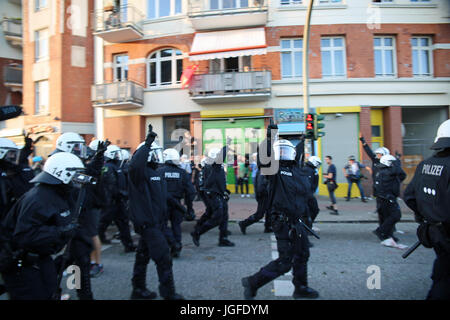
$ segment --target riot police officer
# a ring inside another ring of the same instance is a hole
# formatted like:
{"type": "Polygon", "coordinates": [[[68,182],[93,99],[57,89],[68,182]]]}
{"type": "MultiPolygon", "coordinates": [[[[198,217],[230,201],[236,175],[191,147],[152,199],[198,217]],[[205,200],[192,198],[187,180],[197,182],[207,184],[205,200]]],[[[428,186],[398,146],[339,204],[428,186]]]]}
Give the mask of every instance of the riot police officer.
{"type": "Polygon", "coordinates": [[[168,219],[171,224],[171,232],[169,232],[169,237],[174,238],[169,242],[173,243],[171,250],[172,256],[178,257],[182,248],[182,241],[181,223],[182,223],[185,210],[181,203],[181,199],[184,198],[188,201],[192,202],[195,195],[195,190],[189,176],[185,170],[179,167],[180,159],[180,154],[174,149],[170,148],[163,151],[164,165],[157,170],[165,180],[167,185],[168,199],[167,208],[168,206],[168,219]]]}
{"type": "Polygon", "coordinates": [[[125,190],[127,187],[125,171],[120,167],[123,160],[121,149],[115,145],[109,145],[104,155],[106,161],[102,171],[102,182],[104,190],[105,200],[105,205],[100,220],[98,233],[101,243],[109,243],[110,241],[106,239],[105,233],[109,225],[114,221],[119,231],[119,236],[126,253],[135,251],[136,248],[131,237],[129,224],[129,220],[126,203],[127,199],[127,193],[125,190]]]}
{"type": "Polygon", "coordinates": [[[423,161],[418,165],[413,179],[406,189],[404,195],[404,199],[406,203],[415,213],[416,219],[420,224],[417,230],[417,235],[421,244],[428,248],[433,248],[436,254],[431,278],[433,282],[432,286],[427,295],[427,299],[437,299],[450,300],[450,294],[450,188],[450,119],[442,123],[438,129],[435,142],[431,148],[435,150],[435,154],[431,157],[423,161]]]}
{"type": "Polygon", "coordinates": [[[130,214],[136,231],[140,236],[133,272],[132,283],[133,288],[131,299],[155,299],[157,294],[146,289],[146,276],[147,268],[150,258],[155,261],[159,280],[159,293],[165,299],[183,299],[183,297],[175,292],[175,288],[172,269],[172,259],[164,231],[166,225],[167,209],[167,191],[166,182],[157,171],[158,164],[162,162],[162,150],[154,141],[157,135],[153,131],[149,124],[149,131],[145,141],[138,148],[130,160],[129,171],[129,194],[130,214]]]}
{"type": "Polygon", "coordinates": [[[267,180],[265,176],[261,174],[260,168],[258,168],[254,182],[256,200],[257,202],[257,209],[255,213],[244,220],[239,222],[238,224],[242,233],[246,235],[246,228],[262,219],[265,215],[265,221],[264,223],[265,227],[264,232],[268,233],[272,232],[270,218],[270,214],[268,206],[268,185],[267,180]]]}
{"type": "Polygon", "coordinates": [[[308,215],[304,218],[309,220],[308,223],[311,227],[315,220],[320,210],[318,204],[317,199],[313,196],[318,187],[319,179],[318,170],[322,162],[320,158],[316,156],[311,156],[308,160],[303,167],[305,174],[308,178],[310,183],[312,196],[308,200],[308,215]]]}
{"type": "Polygon", "coordinates": [[[57,291],[57,269],[51,255],[55,254],[61,250],[75,233],[76,227],[72,220],[75,202],[71,181],[78,171],[84,170],[84,166],[81,160],[73,154],[62,152],[49,158],[45,164],[43,171],[30,182],[39,184],[26,193],[14,206],[9,212],[2,224],[2,236],[7,238],[3,243],[3,253],[11,253],[2,257],[2,273],[7,291],[11,299],[24,299],[29,300],[52,299],[57,291]]]}
{"type": "Polygon", "coordinates": [[[380,159],[376,172],[374,183],[374,187],[377,204],[377,209],[381,218],[379,227],[374,232],[378,237],[383,245],[388,246],[395,246],[398,239],[394,238],[393,233],[395,229],[395,225],[399,220],[400,222],[401,214],[400,208],[397,202],[397,198],[400,193],[400,183],[406,178],[406,174],[400,166],[394,165],[397,160],[393,155],[383,155],[380,159]]]}
{"type": "Polygon", "coordinates": [[[210,215],[204,220],[199,220],[191,234],[193,242],[196,246],[199,246],[200,236],[210,230],[218,226],[219,228],[219,246],[229,247],[234,245],[234,243],[228,240],[228,206],[229,192],[226,188],[226,176],[222,165],[225,160],[227,147],[225,145],[223,149],[213,148],[208,152],[208,158],[209,164],[205,165],[203,176],[204,182],[204,191],[206,195],[208,205],[210,206],[210,215]]]}
{"type": "Polygon", "coordinates": [[[307,279],[307,264],[309,257],[309,241],[304,227],[298,219],[307,214],[307,200],[311,195],[311,187],[308,179],[299,165],[300,156],[290,141],[286,140],[279,140],[272,144],[272,132],[278,129],[276,125],[270,124],[267,131],[267,137],[266,146],[261,145],[260,150],[269,158],[261,160],[261,153],[257,160],[262,163],[261,170],[268,180],[269,184],[269,208],[272,214],[272,226],[277,242],[279,257],[262,268],[252,276],[242,278],[242,284],[244,288],[244,298],[253,299],[256,295],[259,288],[287,272],[293,267],[293,282],[295,289],[293,295],[294,299],[303,298],[315,298],[319,296],[318,292],[308,286],[307,279]]]}

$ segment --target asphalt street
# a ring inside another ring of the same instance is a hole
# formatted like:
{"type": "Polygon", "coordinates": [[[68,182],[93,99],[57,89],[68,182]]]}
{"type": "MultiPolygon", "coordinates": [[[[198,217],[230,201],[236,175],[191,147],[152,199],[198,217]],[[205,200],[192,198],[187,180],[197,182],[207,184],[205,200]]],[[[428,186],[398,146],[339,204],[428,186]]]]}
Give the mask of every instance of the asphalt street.
{"type": "MultiPolygon", "coordinates": [[[[431,284],[430,276],[434,257],[432,250],[420,247],[407,259],[401,258],[402,250],[382,246],[371,232],[377,225],[371,222],[359,223],[335,223],[325,222],[315,224],[320,230],[320,240],[314,239],[309,265],[309,285],[319,291],[321,299],[337,300],[342,299],[373,299],[377,300],[390,299],[424,299],[431,284]],[[369,289],[367,285],[368,279],[372,274],[367,272],[369,266],[380,267],[380,288],[369,289]]],[[[232,234],[229,238],[237,246],[229,248],[218,247],[218,230],[214,229],[201,237],[199,247],[194,246],[189,234],[193,228],[195,222],[183,222],[183,241],[184,247],[180,257],[173,262],[174,276],[177,290],[188,299],[212,299],[217,300],[232,299],[243,299],[243,291],[240,279],[253,273],[277,256],[275,243],[273,235],[263,233],[263,223],[258,223],[248,228],[247,235],[242,235],[236,222],[230,222],[229,227],[232,234]]],[[[104,246],[102,257],[105,268],[103,274],[91,280],[95,299],[118,300],[129,299],[131,291],[131,280],[134,257],[133,253],[125,254],[120,243],[104,246]]],[[[292,299],[292,275],[288,273],[258,291],[257,299],[269,300],[276,299],[292,299]]],[[[397,228],[406,233],[397,235],[403,244],[410,245],[415,242],[416,223],[398,223],[397,228]]],[[[153,291],[159,291],[155,265],[152,261],[148,268],[147,287],[153,291]]],[[[75,291],[64,290],[75,298],[75,291]]]]}

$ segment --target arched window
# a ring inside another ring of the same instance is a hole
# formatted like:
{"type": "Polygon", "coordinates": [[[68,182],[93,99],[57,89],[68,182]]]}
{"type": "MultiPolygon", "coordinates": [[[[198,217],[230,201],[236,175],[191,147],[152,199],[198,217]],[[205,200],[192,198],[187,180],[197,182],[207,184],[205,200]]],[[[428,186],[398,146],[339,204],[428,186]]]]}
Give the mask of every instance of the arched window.
{"type": "Polygon", "coordinates": [[[147,60],[147,82],[148,86],[153,87],[163,86],[168,85],[172,85],[180,83],[180,79],[182,72],[182,64],[183,58],[181,50],[167,48],[151,53],[147,60]]]}

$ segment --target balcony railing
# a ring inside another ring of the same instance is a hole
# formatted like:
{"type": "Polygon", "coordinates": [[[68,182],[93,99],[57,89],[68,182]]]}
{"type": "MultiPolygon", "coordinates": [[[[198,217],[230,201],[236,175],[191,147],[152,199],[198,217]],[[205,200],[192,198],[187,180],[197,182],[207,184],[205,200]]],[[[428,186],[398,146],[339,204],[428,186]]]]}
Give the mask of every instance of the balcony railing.
{"type": "Polygon", "coordinates": [[[228,72],[220,73],[194,74],[190,89],[190,94],[193,100],[199,103],[209,103],[235,101],[249,101],[268,100],[271,94],[271,72],[264,70],[253,70],[246,72],[228,72]]]}
{"type": "Polygon", "coordinates": [[[115,43],[120,42],[136,40],[143,36],[142,25],[144,18],[144,14],[132,6],[128,5],[127,6],[115,7],[107,7],[95,11],[93,15],[94,19],[93,27],[94,29],[94,34],[101,37],[106,41],[115,43]]]}
{"type": "Polygon", "coordinates": [[[94,107],[101,107],[109,109],[134,109],[143,107],[144,90],[143,86],[133,81],[126,80],[124,81],[119,81],[99,84],[95,84],[92,86],[91,97],[94,107]]]}
{"type": "Polygon", "coordinates": [[[22,65],[17,65],[13,64],[15,65],[8,65],[4,67],[3,72],[4,86],[12,88],[22,89],[22,65]]]}
{"type": "Polygon", "coordinates": [[[254,0],[242,1],[238,0],[234,2],[234,5],[227,5],[221,1],[203,0],[189,0],[188,15],[196,30],[222,29],[246,27],[265,25],[267,22],[268,8],[267,4],[269,0],[254,0]]]}
{"type": "Polygon", "coordinates": [[[14,45],[22,45],[22,21],[18,19],[7,18],[3,18],[2,24],[3,32],[5,36],[6,40],[10,41],[14,45]]]}

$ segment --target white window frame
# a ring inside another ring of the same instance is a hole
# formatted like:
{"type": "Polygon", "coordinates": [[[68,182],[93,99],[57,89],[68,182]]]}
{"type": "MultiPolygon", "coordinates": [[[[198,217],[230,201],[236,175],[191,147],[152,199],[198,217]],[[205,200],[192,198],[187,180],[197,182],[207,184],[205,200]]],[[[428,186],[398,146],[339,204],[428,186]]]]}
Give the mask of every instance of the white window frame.
{"type": "Polygon", "coordinates": [[[47,7],[48,5],[48,0],[34,0],[35,7],[35,11],[38,11],[47,7]]]}
{"type": "Polygon", "coordinates": [[[35,84],[35,115],[45,115],[49,113],[49,81],[47,80],[44,80],[40,81],[36,81],[35,84]],[[46,105],[43,105],[42,103],[43,97],[45,101],[46,105]],[[46,88],[41,86],[45,83],[46,84],[46,88]],[[43,89],[45,89],[46,93],[43,93],[43,89]],[[46,98],[45,95],[46,94],[46,98]]]}
{"type": "Polygon", "coordinates": [[[396,40],[395,36],[375,36],[373,37],[374,59],[374,69],[375,77],[380,78],[392,78],[397,77],[397,67],[396,46],[396,40]],[[387,50],[392,50],[393,52],[392,56],[393,62],[392,60],[393,68],[393,75],[388,74],[390,75],[385,74],[385,58],[384,51],[387,50]],[[376,67],[375,50],[381,50],[382,52],[381,58],[383,74],[381,75],[377,75],[376,72],[376,67]],[[392,39],[392,47],[388,47],[383,45],[385,37],[386,38],[388,38],[392,39]],[[382,45],[380,46],[375,46],[374,41],[377,37],[378,38],[382,39],[382,45]]]}
{"type": "Polygon", "coordinates": [[[168,86],[172,86],[180,83],[180,79],[177,79],[177,60],[183,60],[183,54],[181,50],[179,49],[168,47],[170,48],[163,48],[157,51],[150,53],[146,60],[146,66],[147,76],[146,80],[148,88],[164,88],[168,86]],[[167,83],[161,84],[161,61],[171,61],[171,83],[167,83]],[[151,72],[150,67],[151,62],[156,62],[156,84],[151,84],[150,81],[151,72]],[[169,57],[165,57],[161,58],[161,52],[165,50],[172,50],[172,55],[169,57]],[[182,54],[180,55],[176,55],[176,51],[180,51],[182,54]],[[154,54],[156,54],[156,58],[149,58],[154,54]]]}
{"type": "MultiPolygon", "coordinates": [[[[302,54],[302,58],[303,60],[303,38],[283,38],[281,39],[280,40],[280,67],[281,79],[284,80],[294,79],[295,80],[302,79],[302,72],[299,77],[295,76],[295,52],[301,52],[302,54]],[[287,52],[291,53],[291,65],[292,67],[291,72],[292,76],[291,77],[287,77],[283,75],[283,61],[282,54],[283,52],[287,52]],[[282,48],[281,41],[283,41],[284,40],[289,40],[290,42],[290,48],[288,49],[282,48]],[[302,46],[299,48],[294,48],[293,43],[294,40],[301,40],[302,42],[302,46]]],[[[303,73],[303,66],[301,63],[301,70],[303,73]]]]}
{"type": "Polygon", "coordinates": [[[413,55],[413,50],[418,50],[419,52],[419,57],[418,61],[419,65],[419,74],[414,74],[414,70],[413,59],[412,62],[412,67],[413,77],[432,77],[433,75],[433,59],[432,38],[428,36],[412,36],[411,39],[411,45],[412,49],[411,54],[413,55]],[[429,74],[426,74],[422,73],[422,63],[420,57],[420,51],[428,51],[428,58],[429,74]],[[428,46],[422,46],[420,43],[422,39],[427,39],[428,41],[428,46]],[[417,39],[417,41],[418,45],[414,46],[413,47],[412,41],[413,39],[417,39]]]}
{"type": "Polygon", "coordinates": [[[331,5],[336,4],[343,4],[343,0],[319,0],[319,4],[323,4],[327,5],[327,4],[331,5]]]}
{"type": "Polygon", "coordinates": [[[212,10],[230,10],[242,8],[247,8],[251,6],[251,1],[254,1],[252,0],[248,0],[247,5],[247,6],[242,7],[241,4],[241,0],[235,0],[236,2],[236,6],[232,8],[223,8],[223,0],[218,0],[218,8],[216,9],[211,8],[211,0],[207,0],[209,1],[209,9],[212,10]]]}
{"type": "Polygon", "coordinates": [[[117,54],[113,56],[113,77],[114,81],[127,81],[128,79],[129,68],[128,70],[129,63],[129,59],[128,54],[117,54]],[[125,57],[125,55],[128,59],[127,58],[127,63],[117,63],[117,58],[120,57],[125,57]],[[121,73],[120,80],[117,76],[117,72],[116,72],[118,67],[122,68],[121,69],[121,73]],[[127,76],[125,76],[125,70],[127,70],[127,76]]]}
{"type": "Polygon", "coordinates": [[[181,15],[183,11],[183,0],[179,0],[180,2],[180,12],[176,13],[175,11],[176,5],[176,1],[178,0],[154,0],[155,2],[155,9],[154,7],[155,12],[155,16],[153,17],[149,17],[148,12],[149,14],[149,7],[150,3],[149,0],[147,0],[146,5],[147,3],[147,13],[146,18],[150,20],[164,18],[179,15],[181,15]],[[159,16],[160,2],[162,1],[170,1],[170,12],[168,16],[159,16]]]}
{"type": "Polygon", "coordinates": [[[39,61],[43,60],[48,59],[49,55],[49,31],[46,27],[45,29],[36,30],[35,33],[35,61],[39,61]],[[42,43],[46,43],[46,47],[44,48],[42,43]]]}
{"type": "Polygon", "coordinates": [[[331,58],[331,68],[332,74],[330,75],[324,75],[323,72],[323,62],[322,65],[322,78],[346,78],[347,76],[346,53],[346,44],[345,37],[321,37],[320,41],[325,40],[330,40],[331,47],[327,47],[323,48],[321,44],[321,61],[322,59],[322,52],[325,51],[331,52],[330,56],[331,58]],[[336,63],[334,53],[336,51],[342,51],[343,53],[343,66],[344,74],[342,75],[336,75],[336,67],[335,69],[336,63]],[[334,40],[337,39],[341,39],[343,44],[341,47],[338,47],[334,46],[334,40]]]}

